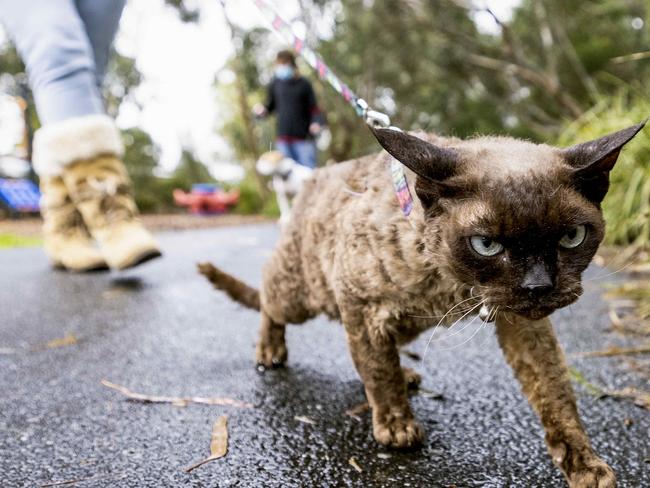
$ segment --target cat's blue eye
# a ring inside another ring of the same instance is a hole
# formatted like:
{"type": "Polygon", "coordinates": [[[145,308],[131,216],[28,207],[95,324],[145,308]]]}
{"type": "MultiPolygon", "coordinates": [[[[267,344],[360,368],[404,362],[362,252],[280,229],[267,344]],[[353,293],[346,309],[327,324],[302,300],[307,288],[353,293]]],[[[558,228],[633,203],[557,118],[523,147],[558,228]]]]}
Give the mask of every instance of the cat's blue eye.
{"type": "Polygon", "coordinates": [[[559,244],[561,247],[569,249],[576,248],[584,242],[586,235],[586,229],[585,225],[579,225],[569,230],[560,240],[559,244]]]}
{"type": "Polygon", "coordinates": [[[479,255],[487,257],[491,257],[501,253],[504,249],[503,245],[492,239],[488,237],[484,236],[472,236],[470,239],[470,244],[474,251],[478,253],[479,255]]]}

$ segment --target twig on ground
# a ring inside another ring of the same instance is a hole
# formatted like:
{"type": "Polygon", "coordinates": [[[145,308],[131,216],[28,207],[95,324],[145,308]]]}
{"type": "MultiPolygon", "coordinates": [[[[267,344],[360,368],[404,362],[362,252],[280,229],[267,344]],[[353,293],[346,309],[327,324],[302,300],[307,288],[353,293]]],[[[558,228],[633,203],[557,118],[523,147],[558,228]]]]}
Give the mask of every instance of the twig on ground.
{"type": "Polygon", "coordinates": [[[364,413],[370,410],[370,406],[367,402],[363,402],[345,411],[345,415],[349,416],[358,421],[362,421],[360,414],[364,413]]]}
{"type": "Polygon", "coordinates": [[[604,350],[575,353],[570,356],[574,357],[606,357],[626,355],[649,354],[650,352],[650,344],[646,344],[641,346],[624,348],[614,346],[604,350]]]}
{"type": "Polygon", "coordinates": [[[162,396],[154,396],[133,392],[125,387],[105,380],[101,381],[102,385],[117,391],[131,400],[146,403],[161,403],[170,404],[183,407],[192,403],[196,404],[215,405],[230,406],[240,408],[254,408],[251,403],[244,402],[225,397],[184,397],[162,396]]]}
{"type": "Polygon", "coordinates": [[[316,422],[312,419],[306,416],[294,416],[294,419],[300,422],[309,424],[314,425],[316,425],[316,422]]]}
{"type": "Polygon", "coordinates": [[[574,368],[569,368],[569,373],[572,379],[581,385],[592,395],[598,398],[598,399],[608,397],[622,399],[629,399],[633,401],[635,405],[650,410],[650,392],[648,392],[631,387],[624,388],[620,390],[611,390],[588,381],[581,372],[574,368]]]}
{"type": "Polygon", "coordinates": [[[40,485],[41,488],[46,488],[58,486],[70,485],[83,482],[90,481],[113,478],[119,476],[123,477],[125,473],[120,473],[112,474],[100,474],[82,478],[78,478],[53,482],[50,482],[40,485]]]}

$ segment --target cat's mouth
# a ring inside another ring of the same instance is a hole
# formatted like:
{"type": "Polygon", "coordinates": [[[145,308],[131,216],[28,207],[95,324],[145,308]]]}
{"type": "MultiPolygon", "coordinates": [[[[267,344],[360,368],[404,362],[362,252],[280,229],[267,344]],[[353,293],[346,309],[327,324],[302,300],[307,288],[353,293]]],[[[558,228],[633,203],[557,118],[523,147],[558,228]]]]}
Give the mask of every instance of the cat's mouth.
{"type": "Polygon", "coordinates": [[[559,308],[562,308],[562,306],[539,306],[531,308],[511,308],[516,314],[532,320],[539,320],[544,318],[550,315],[559,308]]]}
{"type": "Polygon", "coordinates": [[[565,307],[575,302],[580,296],[582,290],[572,290],[570,291],[558,291],[551,294],[546,297],[535,300],[518,299],[515,303],[497,303],[498,301],[492,302],[490,306],[493,307],[497,306],[503,310],[508,310],[516,314],[531,320],[539,320],[548,316],[557,310],[565,307]],[[575,292],[580,291],[580,293],[575,292]]]}

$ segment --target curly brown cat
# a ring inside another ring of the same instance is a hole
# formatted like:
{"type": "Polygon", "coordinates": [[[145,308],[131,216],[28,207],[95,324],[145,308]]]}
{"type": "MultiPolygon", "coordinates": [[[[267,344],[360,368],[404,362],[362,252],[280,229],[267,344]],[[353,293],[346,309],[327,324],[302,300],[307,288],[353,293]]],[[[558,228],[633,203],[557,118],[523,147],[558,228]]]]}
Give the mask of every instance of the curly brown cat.
{"type": "Polygon", "coordinates": [[[616,484],[613,470],[595,454],[580,421],[564,358],[547,315],[573,302],[582,294],[581,277],[603,239],[604,227],[600,204],[608,189],[610,173],[622,147],[643,128],[641,124],[565,150],[504,137],[482,137],[464,141],[424,134],[412,135],[391,129],[375,129],[375,135],[387,152],[317,170],[297,198],[291,222],[283,230],[280,241],[264,269],[260,292],[206,263],[199,268],[215,285],[244,305],[261,311],[262,323],[256,353],[258,363],[269,368],[286,362],[285,323],[300,324],[320,313],[343,322],[353,360],[365,387],[366,395],[372,410],[373,435],[379,443],[400,448],[419,444],[424,435],[408,403],[406,375],[400,366],[398,348],[437,323],[440,316],[445,325],[487,306],[494,316],[496,333],[504,354],[544,427],[550,454],[572,487],[612,487],[616,484]],[[405,218],[395,196],[388,167],[391,155],[405,165],[411,193],[417,196],[411,215],[405,218]]]}

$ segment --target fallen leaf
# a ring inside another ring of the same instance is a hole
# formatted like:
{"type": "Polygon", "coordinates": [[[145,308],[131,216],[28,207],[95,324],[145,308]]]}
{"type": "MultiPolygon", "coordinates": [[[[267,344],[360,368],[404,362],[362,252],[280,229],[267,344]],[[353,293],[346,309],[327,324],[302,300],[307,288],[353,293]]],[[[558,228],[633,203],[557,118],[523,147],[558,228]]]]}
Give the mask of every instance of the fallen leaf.
{"type": "Polygon", "coordinates": [[[306,416],[294,416],[294,419],[300,422],[309,424],[314,425],[316,425],[316,422],[310,418],[306,416]]]}
{"type": "Polygon", "coordinates": [[[646,344],[641,346],[635,347],[624,348],[615,346],[604,350],[575,353],[571,356],[578,357],[604,357],[624,355],[649,354],[650,352],[650,344],[646,344]]]}
{"type": "Polygon", "coordinates": [[[418,391],[418,395],[420,395],[426,398],[437,400],[444,400],[444,396],[442,393],[438,392],[431,391],[423,388],[419,388],[418,391]]]}
{"type": "Polygon", "coordinates": [[[421,358],[420,354],[417,353],[406,349],[401,349],[401,351],[400,352],[411,359],[415,361],[421,361],[422,358],[421,358]]]}
{"type": "Polygon", "coordinates": [[[185,469],[184,471],[188,473],[204,464],[225,456],[228,450],[228,431],[227,426],[228,416],[225,415],[218,418],[213,425],[210,446],[210,456],[207,458],[185,469]]]}
{"type": "Polygon", "coordinates": [[[358,421],[362,420],[359,415],[366,412],[370,410],[370,406],[366,401],[353,407],[345,411],[345,415],[347,415],[353,418],[358,421]]]}
{"type": "Polygon", "coordinates": [[[626,427],[628,428],[633,425],[633,420],[629,418],[626,417],[623,422],[625,426],[626,427]]]}
{"type": "Polygon", "coordinates": [[[609,312],[609,316],[610,320],[614,326],[619,327],[623,326],[623,324],[620,317],[617,312],[614,308],[611,308],[609,312]]]}
{"type": "Polygon", "coordinates": [[[350,457],[349,462],[348,460],[349,464],[358,472],[362,474],[363,470],[358,463],[355,458],[356,457],[350,457]]]}
{"type": "Polygon", "coordinates": [[[78,343],[77,337],[72,334],[66,334],[64,337],[51,340],[35,348],[36,350],[51,349],[69,346],[74,345],[78,343]]]}
{"type": "Polygon", "coordinates": [[[252,404],[225,397],[187,397],[157,396],[147,395],[130,391],[125,387],[108,381],[104,379],[100,382],[107,387],[117,391],[127,397],[131,400],[146,403],[164,403],[171,404],[175,406],[185,406],[192,403],[196,404],[215,405],[229,406],[241,408],[253,408],[252,404]]]}

